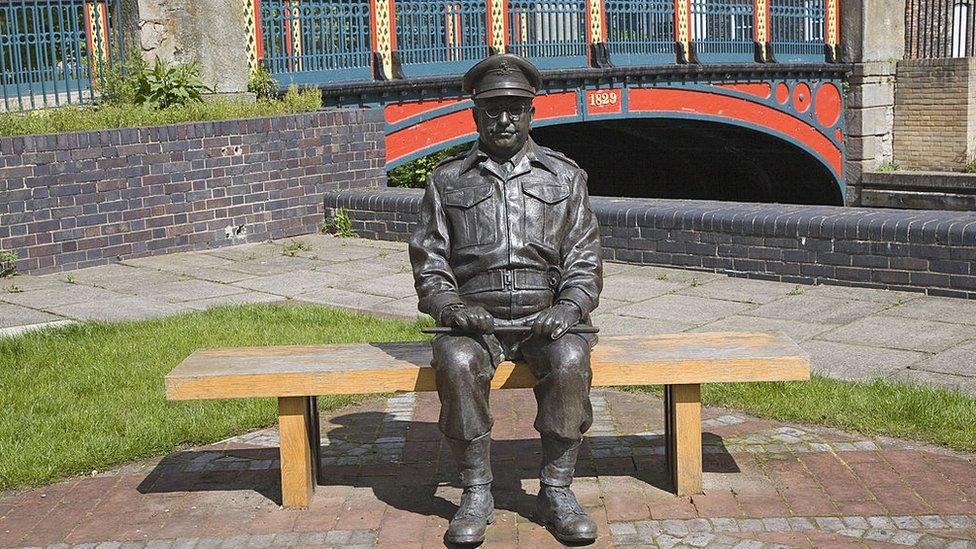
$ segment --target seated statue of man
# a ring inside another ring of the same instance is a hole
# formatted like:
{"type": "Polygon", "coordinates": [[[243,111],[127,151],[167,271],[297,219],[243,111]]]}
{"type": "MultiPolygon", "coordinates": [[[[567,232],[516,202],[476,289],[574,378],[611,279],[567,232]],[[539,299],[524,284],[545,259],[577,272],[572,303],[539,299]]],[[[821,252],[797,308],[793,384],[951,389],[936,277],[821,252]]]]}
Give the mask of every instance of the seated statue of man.
{"type": "Polygon", "coordinates": [[[468,152],[444,160],[431,174],[422,203],[420,220],[408,246],[421,310],[431,315],[439,325],[453,328],[452,333],[437,336],[432,342],[437,389],[441,405],[439,426],[458,463],[463,490],[459,508],[445,536],[447,543],[480,543],[494,517],[489,450],[493,419],[489,409],[489,384],[500,361],[510,360],[527,364],[536,376],[537,415],[533,426],[541,435],[543,454],[536,516],[561,542],[582,543],[596,540],[596,525],[580,506],[570,487],[583,435],[592,423],[590,351],[597,338],[592,334],[567,332],[575,324],[589,325],[589,313],[596,308],[602,285],[602,258],[596,218],[589,208],[586,173],[564,155],[536,144],[528,136],[534,113],[533,97],[542,84],[538,70],[524,58],[501,53],[481,61],[463,76],[463,89],[474,97],[473,117],[480,137],[468,152]],[[494,333],[497,326],[529,326],[521,333],[494,333]]]}

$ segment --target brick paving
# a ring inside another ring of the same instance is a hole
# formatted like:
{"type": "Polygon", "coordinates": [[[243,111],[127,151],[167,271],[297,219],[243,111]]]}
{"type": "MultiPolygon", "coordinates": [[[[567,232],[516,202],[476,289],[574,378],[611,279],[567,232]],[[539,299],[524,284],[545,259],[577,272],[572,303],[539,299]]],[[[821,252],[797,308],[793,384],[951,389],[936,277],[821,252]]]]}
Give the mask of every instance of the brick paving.
{"type": "MultiPolygon", "coordinates": [[[[681,498],[671,495],[664,470],[662,401],[653,395],[602,389],[593,391],[595,421],[583,449],[574,486],[580,501],[599,523],[600,537],[595,547],[889,547],[976,548],[976,457],[898,440],[754,418],[737,411],[707,407],[703,410],[705,494],[681,498]]],[[[0,546],[115,547],[438,547],[461,492],[454,484],[455,469],[436,427],[438,404],[433,392],[370,399],[341,409],[322,419],[322,479],[308,510],[280,509],[276,429],[256,431],[212,445],[178,451],[160,458],[38,489],[0,495],[0,546]]],[[[528,390],[495,391],[491,400],[496,419],[492,452],[498,520],[490,529],[485,547],[556,547],[556,541],[531,519],[541,448],[531,425],[535,405],[528,390]]]]}
{"type": "MultiPolygon", "coordinates": [[[[585,444],[574,489],[598,522],[601,534],[596,546],[707,547],[976,547],[976,458],[910,442],[754,418],[730,409],[704,409],[705,494],[688,498],[671,496],[664,472],[662,402],[654,395],[599,389],[593,393],[595,421],[585,444]]],[[[425,393],[371,399],[323,417],[322,481],[308,510],[280,509],[276,430],[268,429],[33,490],[0,494],[0,546],[155,547],[246,547],[293,546],[438,547],[459,497],[453,467],[436,427],[437,395],[425,393]]],[[[817,372],[847,379],[904,379],[976,392],[973,367],[976,338],[976,302],[898,292],[732,279],[712,273],[608,263],[605,298],[594,322],[606,333],[772,329],[787,332],[811,354],[817,372]],[[689,313],[675,319],[674,306],[689,313]]],[[[334,305],[385,315],[414,316],[416,308],[403,244],[314,236],[300,237],[304,250],[282,241],[140,259],[58,275],[0,280],[0,335],[78,320],[144,318],[224,304],[290,300],[334,305]]],[[[553,537],[531,520],[541,448],[531,425],[535,410],[530,391],[512,390],[493,393],[497,521],[490,529],[486,547],[556,547],[553,537]]]]}

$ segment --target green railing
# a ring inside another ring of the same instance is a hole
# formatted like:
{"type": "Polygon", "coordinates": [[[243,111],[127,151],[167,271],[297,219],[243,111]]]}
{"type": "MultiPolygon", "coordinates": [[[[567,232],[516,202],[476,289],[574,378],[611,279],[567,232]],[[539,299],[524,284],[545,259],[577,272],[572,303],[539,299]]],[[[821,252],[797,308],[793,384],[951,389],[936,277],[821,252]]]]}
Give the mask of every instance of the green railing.
{"type": "Polygon", "coordinates": [[[79,0],[0,0],[0,110],[13,111],[96,101],[105,85],[107,74],[124,57],[120,28],[120,0],[89,1],[79,0]]]}

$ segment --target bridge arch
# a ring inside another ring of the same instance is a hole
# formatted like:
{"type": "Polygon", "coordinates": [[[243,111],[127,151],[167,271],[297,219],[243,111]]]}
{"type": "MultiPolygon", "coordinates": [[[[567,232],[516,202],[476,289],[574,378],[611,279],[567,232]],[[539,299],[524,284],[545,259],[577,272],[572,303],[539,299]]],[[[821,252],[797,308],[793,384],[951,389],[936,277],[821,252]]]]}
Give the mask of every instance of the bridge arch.
{"type": "MultiPolygon", "coordinates": [[[[536,98],[535,128],[559,125],[605,122],[617,120],[669,120],[730,126],[765,134],[790,145],[816,161],[833,182],[834,190],[825,194],[833,196],[828,203],[843,203],[844,185],[843,107],[839,78],[809,78],[785,77],[730,83],[726,73],[714,81],[707,80],[656,82],[650,85],[637,81],[587,83],[579,82],[574,85],[552,86],[536,98]]],[[[438,97],[385,104],[384,109],[387,125],[387,167],[392,168],[414,159],[456,144],[472,141],[476,136],[474,124],[469,112],[470,100],[462,97],[438,97]]]]}

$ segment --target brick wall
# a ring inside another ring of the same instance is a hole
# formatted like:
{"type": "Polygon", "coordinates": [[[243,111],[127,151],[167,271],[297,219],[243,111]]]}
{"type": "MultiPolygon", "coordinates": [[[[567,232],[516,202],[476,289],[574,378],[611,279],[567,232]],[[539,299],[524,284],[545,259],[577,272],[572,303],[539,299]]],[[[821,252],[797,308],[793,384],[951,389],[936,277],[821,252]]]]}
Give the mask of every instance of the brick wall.
{"type": "MultiPolygon", "coordinates": [[[[605,258],[632,263],[667,265],[712,270],[733,275],[803,284],[824,283],[927,292],[932,295],[976,298],[976,212],[960,212],[855,208],[843,207],[592,197],[591,205],[599,220],[605,258]]],[[[333,216],[338,208],[346,211],[353,221],[354,228],[361,237],[405,241],[417,222],[422,191],[409,189],[385,189],[366,193],[359,191],[330,192],[325,194],[326,216],[333,216]]]]}
{"type": "Polygon", "coordinates": [[[976,156],[976,81],[976,58],[952,59],[908,59],[897,62],[895,94],[894,145],[894,160],[902,169],[958,171],[976,156]]]}
{"type": "Polygon", "coordinates": [[[34,136],[0,138],[0,249],[16,251],[21,258],[16,267],[23,272],[43,273],[103,264],[117,258],[190,250],[315,232],[323,221],[322,194],[329,190],[385,185],[384,123],[381,109],[345,109],[275,117],[34,136]]]}

